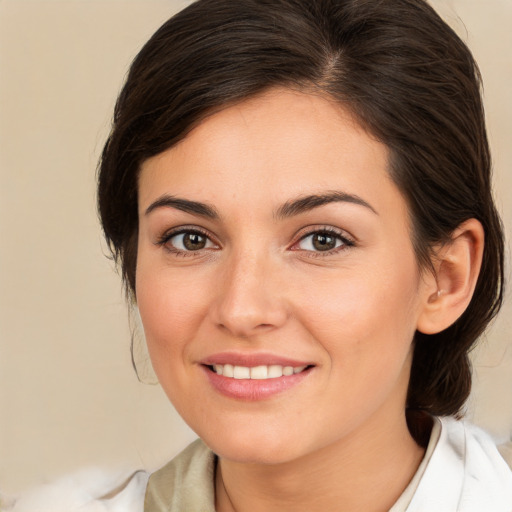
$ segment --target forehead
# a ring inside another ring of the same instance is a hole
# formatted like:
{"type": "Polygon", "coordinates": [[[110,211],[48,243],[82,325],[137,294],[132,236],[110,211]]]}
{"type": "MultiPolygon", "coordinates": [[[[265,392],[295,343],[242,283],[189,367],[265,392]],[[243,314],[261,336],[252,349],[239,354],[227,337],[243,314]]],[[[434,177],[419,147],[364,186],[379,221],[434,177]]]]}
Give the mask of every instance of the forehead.
{"type": "Polygon", "coordinates": [[[275,89],[225,109],[208,117],[193,130],[176,146],[146,161],[141,168],[139,187],[139,205],[142,210],[159,195],[164,193],[188,197],[197,200],[247,208],[265,203],[269,206],[281,203],[292,197],[335,189],[362,197],[369,202],[376,202],[376,209],[387,209],[404,203],[400,193],[390,178],[388,171],[388,149],[365,131],[346,110],[328,97],[282,89],[275,89]]]}

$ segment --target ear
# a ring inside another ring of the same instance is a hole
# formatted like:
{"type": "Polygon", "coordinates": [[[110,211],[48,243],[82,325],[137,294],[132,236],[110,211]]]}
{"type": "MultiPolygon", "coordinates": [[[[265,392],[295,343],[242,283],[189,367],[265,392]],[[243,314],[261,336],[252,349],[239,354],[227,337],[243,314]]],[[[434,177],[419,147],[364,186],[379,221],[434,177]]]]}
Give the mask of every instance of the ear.
{"type": "Polygon", "coordinates": [[[463,314],[470,302],[476,285],[481,265],[484,246],[484,231],[480,222],[475,219],[469,219],[460,225],[452,234],[450,240],[436,251],[434,263],[435,274],[425,275],[425,296],[423,306],[418,321],[417,330],[425,334],[435,334],[449,327],[463,314]]]}

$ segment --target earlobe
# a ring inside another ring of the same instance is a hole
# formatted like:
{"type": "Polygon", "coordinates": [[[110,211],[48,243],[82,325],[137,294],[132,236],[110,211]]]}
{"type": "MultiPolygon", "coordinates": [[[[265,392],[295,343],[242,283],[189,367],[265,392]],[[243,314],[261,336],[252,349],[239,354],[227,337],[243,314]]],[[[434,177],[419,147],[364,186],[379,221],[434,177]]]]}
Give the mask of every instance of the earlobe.
{"type": "Polygon", "coordinates": [[[482,260],[484,244],[484,231],[480,222],[475,219],[469,219],[460,225],[453,233],[450,240],[437,251],[434,265],[436,273],[427,279],[424,304],[418,321],[417,330],[425,334],[435,334],[449,327],[463,314],[470,302],[477,282],[482,260]]]}

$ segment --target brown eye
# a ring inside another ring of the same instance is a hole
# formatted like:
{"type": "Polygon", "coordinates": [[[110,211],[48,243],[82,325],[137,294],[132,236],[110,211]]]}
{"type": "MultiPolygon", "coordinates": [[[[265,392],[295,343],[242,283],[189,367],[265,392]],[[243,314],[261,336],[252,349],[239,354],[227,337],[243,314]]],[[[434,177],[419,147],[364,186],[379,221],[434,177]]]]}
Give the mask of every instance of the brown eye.
{"type": "Polygon", "coordinates": [[[336,232],[330,231],[316,231],[310,233],[302,238],[297,244],[297,248],[302,251],[321,252],[328,252],[340,248],[342,249],[354,245],[353,242],[336,232]]]}
{"type": "Polygon", "coordinates": [[[183,244],[185,248],[192,251],[197,250],[203,249],[206,245],[207,238],[202,235],[195,233],[187,233],[183,235],[183,244]]]}
{"type": "Polygon", "coordinates": [[[185,252],[198,251],[204,249],[215,247],[215,244],[205,235],[199,232],[193,231],[186,231],[177,233],[169,237],[166,241],[166,245],[177,251],[185,252]]]}
{"type": "Polygon", "coordinates": [[[317,233],[312,236],[312,244],[315,249],[319,251],[325,251],[333,249],[336,247],[336,243],[337,241],[335,237],[329,234],[317,233]]]}

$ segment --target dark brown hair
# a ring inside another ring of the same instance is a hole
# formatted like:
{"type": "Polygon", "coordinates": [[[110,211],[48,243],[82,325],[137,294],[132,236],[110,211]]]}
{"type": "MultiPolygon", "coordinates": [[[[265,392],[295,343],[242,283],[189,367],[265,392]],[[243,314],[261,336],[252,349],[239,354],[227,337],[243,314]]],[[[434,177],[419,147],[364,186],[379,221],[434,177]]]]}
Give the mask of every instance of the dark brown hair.
{"type": "Polygon", "coordinates": [[[437,335],[416,334],[407,406],[437,415],[458,414],[472,387],[468,352],[501,305],[503,280],[503,233],[491,194],[490,159],[480,92],[480,74],[468,48],[424,0],[198,0],[165,23],[145,45],[135,59],[116,105],[112,130],[104,149],[99,168],[98,204],[105,235],[121,267],[128,292],[135,294],[138,219],[137,212],[137,176],[142,162],[181,141],[194,126],[212,112],[278,85],[306,91],[316,90],[333,98],[353,113],[365,129],[390,149],[389,172],[407,201],[413,225],[412,239],[420,267],[430,267],[432,247],[449,239],[452,232],[463,222],[471,217],[480,220],[486,233],[483,263],[473,299],[464,314],[450,327],[437,335]]]}

